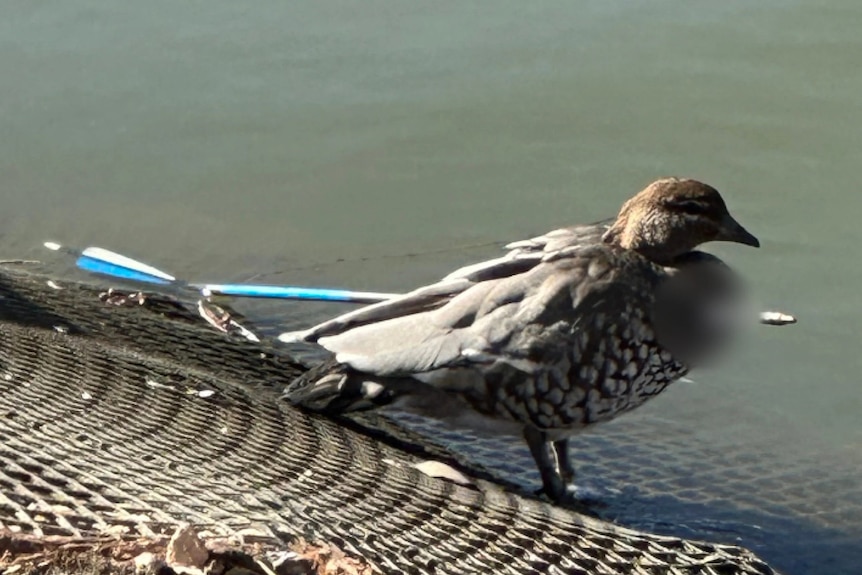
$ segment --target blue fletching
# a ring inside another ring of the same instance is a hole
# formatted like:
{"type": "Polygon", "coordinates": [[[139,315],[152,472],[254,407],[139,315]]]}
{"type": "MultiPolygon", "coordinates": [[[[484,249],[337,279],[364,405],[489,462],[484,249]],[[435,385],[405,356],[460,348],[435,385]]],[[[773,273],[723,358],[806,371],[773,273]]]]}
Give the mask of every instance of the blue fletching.
{"type": "Polygon", "coordinates": [[[77,259],[76,264],[78,268],[94,273],[106,275],[129,280],[161,285],[168,285],[172,282],[156,276],[90,257],[83,255],[77,259]]]}

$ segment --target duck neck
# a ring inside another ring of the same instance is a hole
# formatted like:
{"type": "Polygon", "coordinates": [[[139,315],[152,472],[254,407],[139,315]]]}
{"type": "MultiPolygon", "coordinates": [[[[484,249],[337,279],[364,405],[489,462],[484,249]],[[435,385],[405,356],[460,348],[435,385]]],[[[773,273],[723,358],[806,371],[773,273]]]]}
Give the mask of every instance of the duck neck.
{"type": "Polygon", "coordinates": [[[645,258],[659,265],[672,265],[677,258],[690,250],[675,250],[659,237],[655,237],[651,234],[644,233],[640,230],[627,226],[624,219],[616,222],[603,237],[604,242],[619,248],[636,252],[645,258]]]}

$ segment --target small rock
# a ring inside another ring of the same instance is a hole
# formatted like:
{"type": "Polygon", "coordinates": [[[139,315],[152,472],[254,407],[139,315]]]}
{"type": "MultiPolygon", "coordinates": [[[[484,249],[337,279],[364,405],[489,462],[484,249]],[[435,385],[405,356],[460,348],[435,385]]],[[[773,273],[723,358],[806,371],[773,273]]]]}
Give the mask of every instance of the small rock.
{"type": "Polygon", "coordinates": [[[209,553],[204,544],[191,526],[186,525],[177,528],[169,541],[166,552],[166,561],[169,565],[176,566],[184,566],[198,569],[202,568],[209,558],[209,553]]]}

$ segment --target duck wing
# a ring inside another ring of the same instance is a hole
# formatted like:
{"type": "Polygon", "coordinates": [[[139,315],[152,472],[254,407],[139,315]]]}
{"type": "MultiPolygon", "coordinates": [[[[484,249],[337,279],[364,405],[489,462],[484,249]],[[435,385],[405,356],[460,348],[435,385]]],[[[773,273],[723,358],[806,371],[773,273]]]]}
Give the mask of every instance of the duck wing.
{"type": "Polygon", "coordinates": [[[486,282],[516,277],[531,270],[542,262],[561,257],[581,247],[601,242],[601,237],[613,221],[607,220],[594,224],[558,229],[533,238],[511,243],[506,246],[509,251],[503,256],[463,267],[449,274],[438,282],[418,288],[401,296],[343,314],[302,331],[283,333],[278,339],[287,342],[315,342],[324,337],[330,337],[364,325],[369,325],[436,309],[449,303],[459,295],[472,292],[450,309],[463,309],[482,299],[480,294],[491,288],[487,285],[477,288],[486,282]]]}
{"type": "Polygon", "coordinates": [[[443,369],[504,363],[526,372],[535,372],[545,358],[558,355],[577,331],[585,316],[599,312],[606,302],[617,303],[625,299],[616,292],[633,290],[634,286],[616,280],[619,270],[613,259],[619,256],[603,246],[589,246],[568,257],[542,263],[521,274],[488,280],[473,285],[439,307],[360,326],[317,340],[320,345],[335,354],[336,361],[357,371],[380,377],[409,376],[443,369]]]}

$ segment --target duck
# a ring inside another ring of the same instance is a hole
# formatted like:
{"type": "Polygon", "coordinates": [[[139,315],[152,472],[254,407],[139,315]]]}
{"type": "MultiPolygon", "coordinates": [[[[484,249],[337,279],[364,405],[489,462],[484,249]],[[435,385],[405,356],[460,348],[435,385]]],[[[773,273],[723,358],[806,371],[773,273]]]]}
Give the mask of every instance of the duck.
{"type": "Polygon", "coordinates": [[[624,203],[615,218],[553,230],[540,236],[508,244],[503,256],[461,267],[440,280],[397,297],[335,317],[305,330],[282,335],[281,340],[319,344],[332,358],[299,377],[285,389],[284,398],[301,408],[331,415],[382,408],[412,412],[482,434],[522,435],[536,464],[545,496],[558,503],[570,499],[576,471],[568,444],[573,435],[635,409],[726,348],[737,332],[735,318],[743,290],[739,276],[718,257],[696,249],[708,242],[731,242],[757,248],[761,243],[731,215],[718,189],[695,179],[669,177],[651,183],[624,203]]]}

